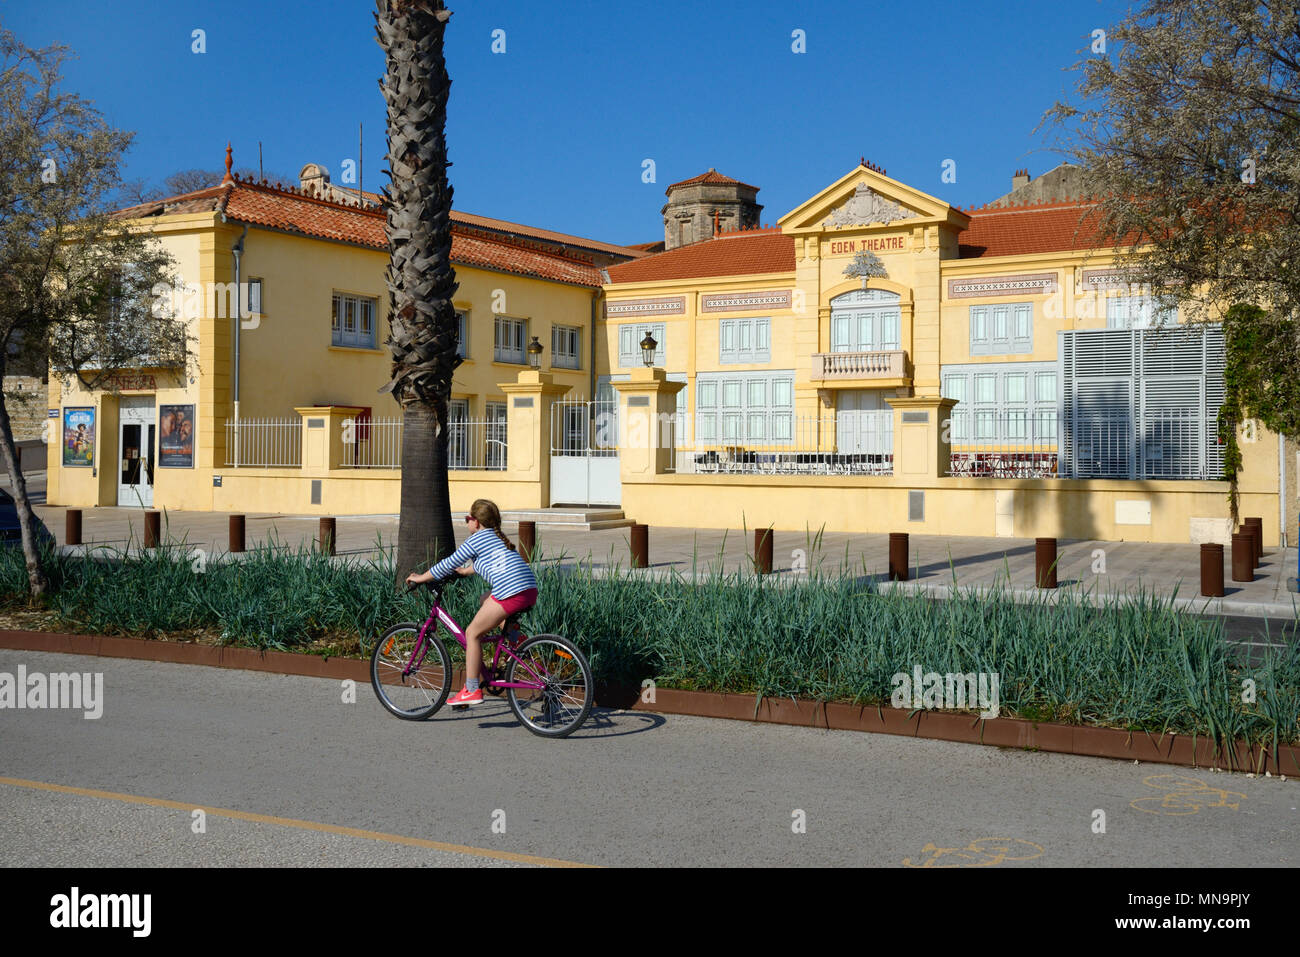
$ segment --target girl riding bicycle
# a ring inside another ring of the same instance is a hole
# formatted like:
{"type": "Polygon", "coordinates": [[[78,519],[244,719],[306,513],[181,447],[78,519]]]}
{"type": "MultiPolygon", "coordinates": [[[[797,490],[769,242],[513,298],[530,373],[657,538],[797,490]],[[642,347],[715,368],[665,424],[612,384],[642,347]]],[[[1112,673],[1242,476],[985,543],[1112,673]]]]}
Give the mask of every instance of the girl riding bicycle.
{"type": "Polygon", "coordinates": [[[453,706],[483,703],[480,675],[482,666],[481,638],[502,624],[508,617],[522,613],[535,605],[538,595],[537,582],[531,568],[516,551],[514,546],[501,530],[501,517],[497,506],[491,500],[477,499],[464,518],[472,534],[451,556],[436,564],[426,573],[408,575],[407,584],[418,584],[449,577],[453,571],[462,576],[479,573],[491,587],[491,595],[483,604],[465,631],[466,653],[466,686],[448,702],[453,706]]]}

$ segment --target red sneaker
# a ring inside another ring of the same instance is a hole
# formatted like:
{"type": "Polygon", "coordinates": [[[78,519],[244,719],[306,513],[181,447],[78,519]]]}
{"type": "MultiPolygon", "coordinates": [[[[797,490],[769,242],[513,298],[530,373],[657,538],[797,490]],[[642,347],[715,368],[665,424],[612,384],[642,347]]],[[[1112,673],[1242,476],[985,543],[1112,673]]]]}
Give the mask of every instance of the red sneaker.
{"type": "Polygon", "coordinates": [[[452,706],[469,706],[483,703],[483,695],[481,687],[473,693],[464,688],[455,695],[450,698],[448,704],[452,706]]]}

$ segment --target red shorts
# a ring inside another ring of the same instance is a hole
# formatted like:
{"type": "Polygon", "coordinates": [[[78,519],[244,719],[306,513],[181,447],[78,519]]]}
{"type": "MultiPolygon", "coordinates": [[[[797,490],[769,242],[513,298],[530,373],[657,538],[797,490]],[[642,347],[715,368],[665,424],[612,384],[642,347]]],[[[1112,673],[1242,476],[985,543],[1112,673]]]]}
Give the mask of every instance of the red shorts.
{"type": "Polygon", "coordinates": [[[496,602],[508,615],[516,615],[531,608],[536,603],[538,596],[538,591],[535,587],[502,600],[490,595],[492,601],[496,602]]]}

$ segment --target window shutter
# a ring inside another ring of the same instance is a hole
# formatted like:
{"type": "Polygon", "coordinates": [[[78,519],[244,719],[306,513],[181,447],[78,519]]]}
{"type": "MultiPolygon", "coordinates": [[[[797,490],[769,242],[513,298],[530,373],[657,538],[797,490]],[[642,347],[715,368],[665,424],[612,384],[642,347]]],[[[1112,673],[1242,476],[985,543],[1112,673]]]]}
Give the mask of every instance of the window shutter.
{"type": "Polygon", "coordinates": [[[833,316],[832,325],[832,352],[845,352],[850,351],[851,347],[849,340],[850,332],[850,319],[848,315],[841,314],[833,316]]]}
{"type": "Polygon", "coordinates": [[[1008,308],[1005,306],[996,306],[993,310],[993,327],[992,338],[995,343],[1005,344],[1008,337],[1008,308]]]}
{"type": "Polygon", "coordinates": [[[1021,303],[1014,306],[1011,352],[1019,354],[1032,353],[1033,303],[1021,303]]]}
{"type": "Polygon", "coordinates": [[[987,307],[981,306],[971,306],[970,311],[970,355],[982,355],[990,353],[987,333],[987,307]]]}
{"type": "Polygon", "coordinates": [[[881,323],[882,329],[880,346],[881,350],[895,351],[899,349],[899,314],[892,311],[882,315],[881,323]]]}

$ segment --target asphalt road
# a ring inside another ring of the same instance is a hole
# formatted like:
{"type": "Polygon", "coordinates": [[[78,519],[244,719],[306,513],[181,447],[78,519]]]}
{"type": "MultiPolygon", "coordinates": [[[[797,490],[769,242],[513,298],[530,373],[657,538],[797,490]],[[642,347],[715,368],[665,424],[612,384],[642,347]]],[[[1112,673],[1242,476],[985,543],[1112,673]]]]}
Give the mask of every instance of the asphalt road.
{"type": "Polygon", "coordinates": [[[1300,862],[1300,782],[896,737],[601,710],[571,739],[550,742],[525,732],[501,701],[416,724],[391,718],[362,684],[348,704],[342,682],[148,662],[0,650],[0,673],[96,671],[104,675],[103,717],[91,721],[75,710],[0,709],[0,859],[5,866],[122,866],[338,865],[512,866],[561,862],[629,866],[754,865],[1294,867],[1300,862]]]}

